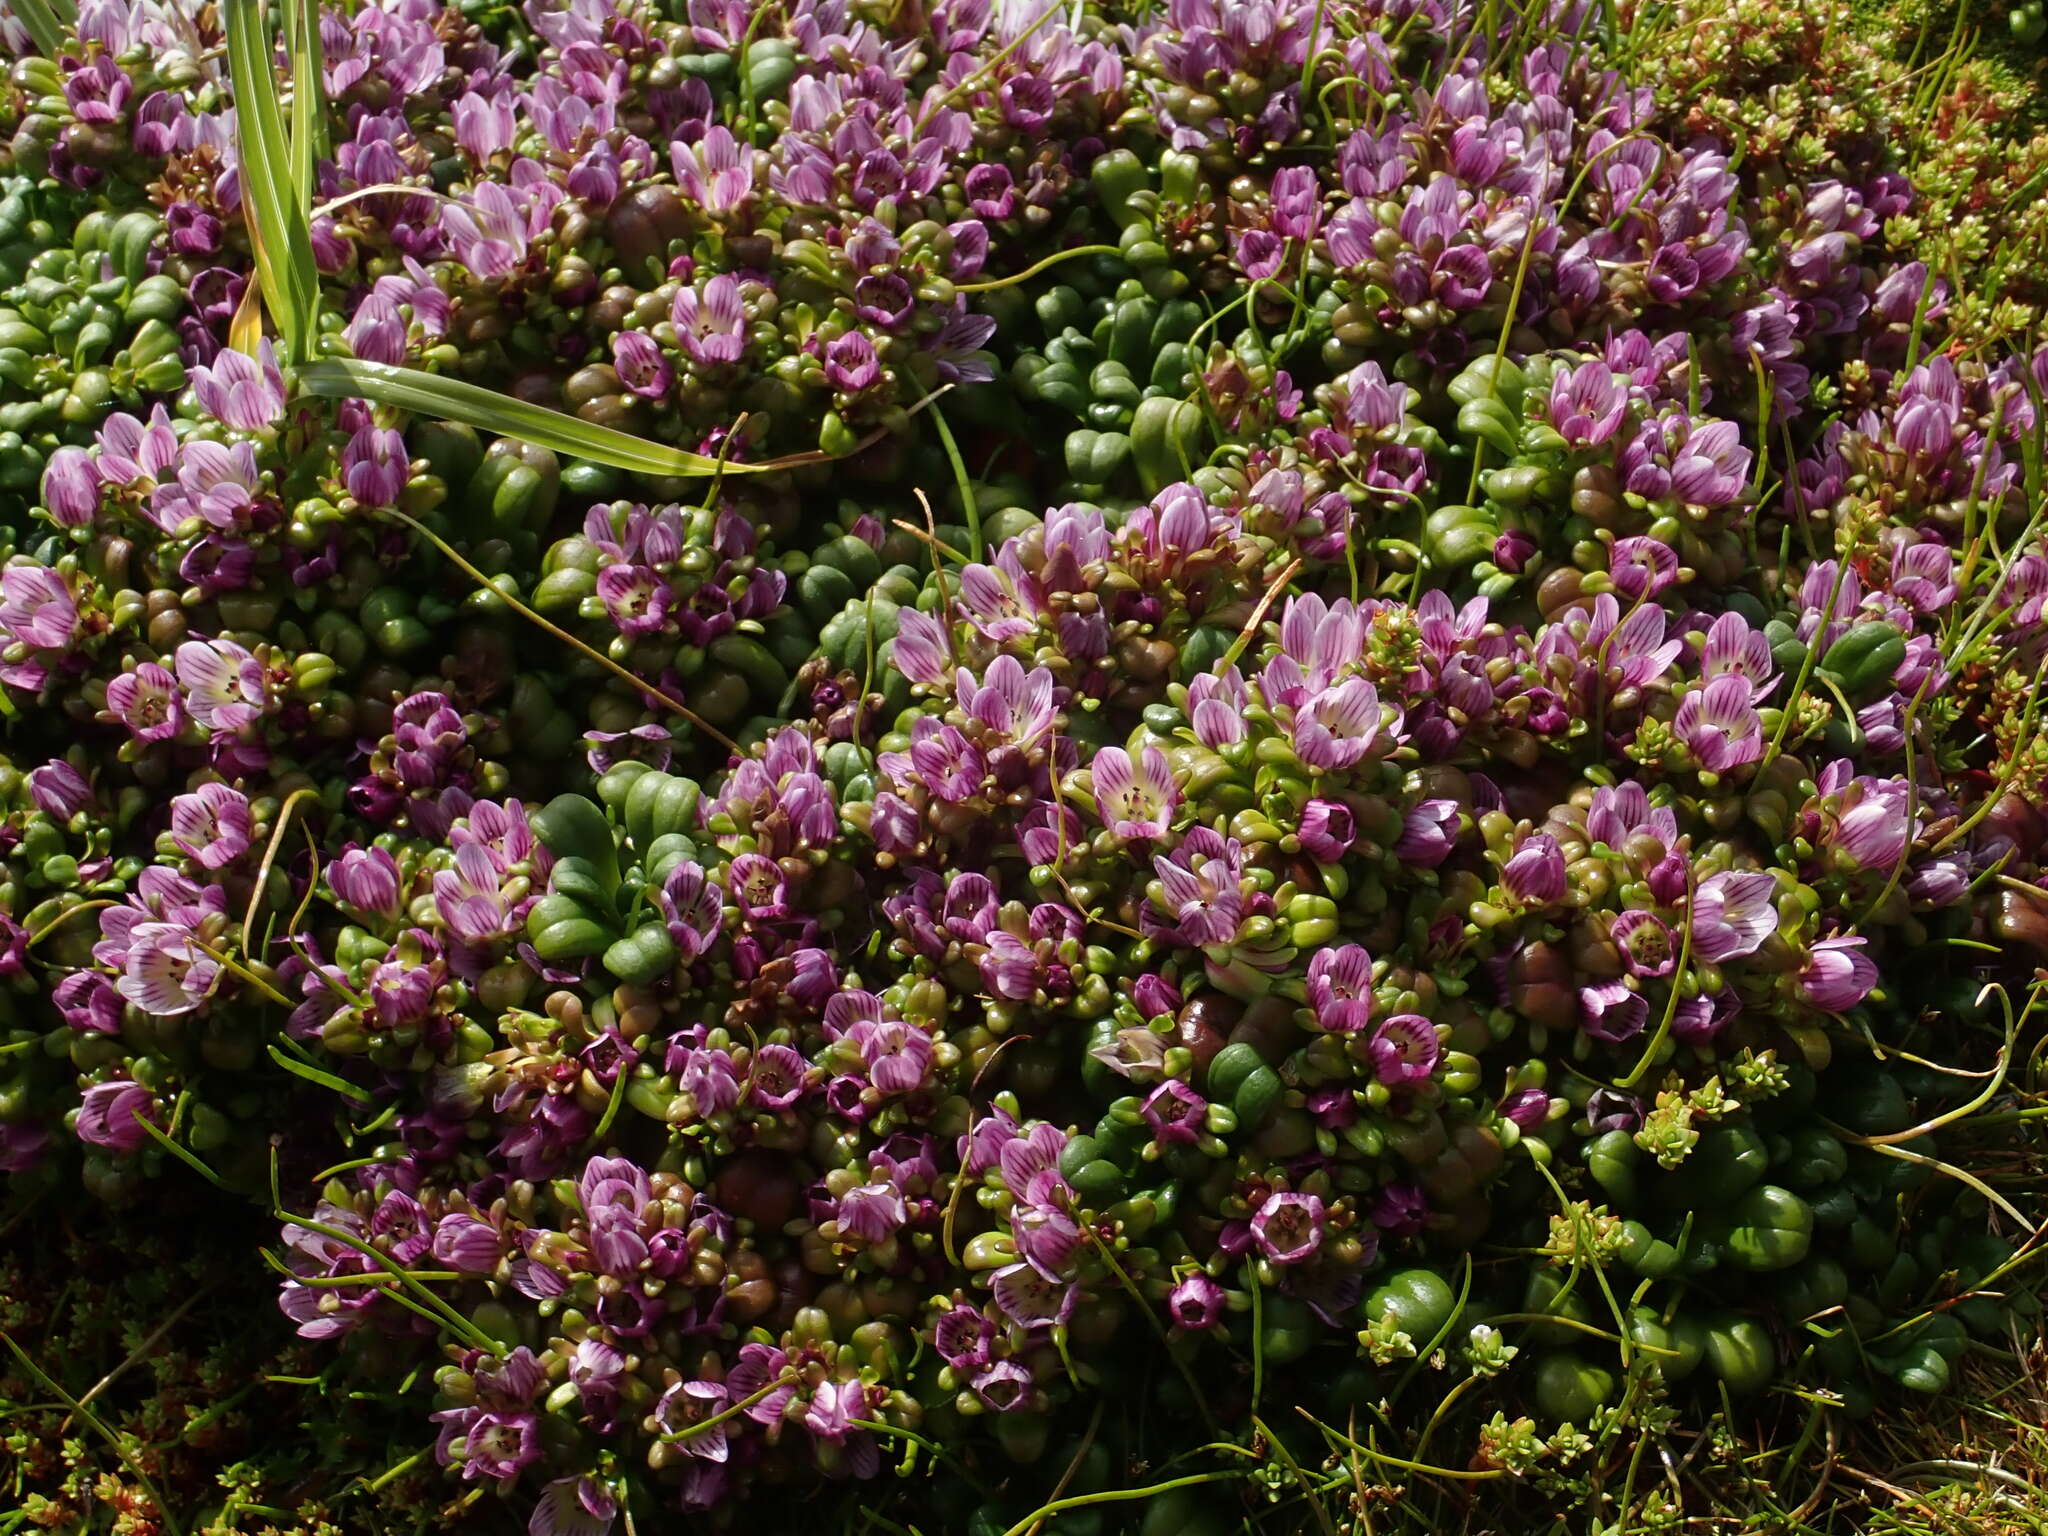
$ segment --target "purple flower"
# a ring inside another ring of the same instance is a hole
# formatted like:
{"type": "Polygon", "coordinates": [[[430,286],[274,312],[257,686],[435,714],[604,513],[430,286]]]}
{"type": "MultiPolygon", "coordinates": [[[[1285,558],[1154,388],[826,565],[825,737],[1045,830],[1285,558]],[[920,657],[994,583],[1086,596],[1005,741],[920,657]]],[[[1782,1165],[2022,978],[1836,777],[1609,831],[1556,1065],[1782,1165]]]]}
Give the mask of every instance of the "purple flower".
{"type": "Polygon", "coordinates": [[[1436,1028],[1429,1020],[1418,1015],[1402,1014],[1385,1019],[1375,1031],[1368,1048],[1378,1083],[1391,1086],[1412,1084],[1428,1080],[1441,1058],[1442,1049],[1436,1028]]]}
{"type": "Polygon", "coordinates": [[[408,344],[408,328],[397,300],[373,292],[359,305],[343,333],[354,356],[359,360],[397,365],[405,361],[408,344]]]}
{"type": "Polygon", "coordinates": [[[832,1216],[841,1233],[868,1244],[886,1241],[907,1219],[907,1210],[902,1194],[890,1183],[875,1183],[852,1188],[838,1198],[832,1216]]]}
{"type": "Polygon", "coordinates": [[[1449,799],[1428,799],[1420,802],[1406,813],[1402,835],[1394,844],[1393,853],[1405,863],[1424,869],[1433,869],[1442,864],[1454,848],[1460,825],[1460,811],[1456,802],[1449,799]]]}
{"type": "Polygon", "coordinates": [[[1759,760],[1764,754],[1762,723],[1752,707],[1753,689],[1747,677],[1726,673],[1706,683],[1704,687],[1688,690],[1680,702],[1672,725],[1675,732],[1690,750],[1703,770],[1719,773],[1759,760]]]}
{"type": "Polygon", "coordinates": [[[52,991],[52,1002],[69,1027],[82,1033],[118,1034],[121,1026],[122,1003],[110,979],[100,972],[81,970],[64,977],[52,991]]]}
{"type": "Polygon", "coordinates": [[[1334,864],[1352,847],[1356,839],[1355,817],[1349,807],[1339,802],[1314,797],[1303,807],[1298,835],[1302,850],[1319,863],[1334,864]]]}
{"type": "Polygon", "coordinates": [[[1681,1042],[1698,1047],[1709,1045],[1742,1009],[1739,998],[1731,988],[1724,987],[1715,994],[1682,999],[1673,1011],[1672,1035],[1681,1042]]]}
{"type": "Polygon", "coordinates": [[[1011,1214],[1012,1238],[1018,1252],[1037,1273],[1049,1281],[1059,1281],[1064,1279],[1083,1240],[1080,1227],[1066,1211],[1055,1205],[1029,1201],[1014,1206],[1011,1214]]]}
{"type": "Polygon", "coordinates": [[[505,1251],[504,1238],[494,1226],[466,1214],[452,1213],[441,1218],[434,1230],[431,1252],[437,1261],[462,1273],[476,1275],[493,1274],[505,1251]]]}
{"type": "Polygon", "coordinates": [[[678,1087],[691,1096],[700,1118],[709,1119],[725,1114],[738,1105],[742,1091],[733,1059],[727,1051],[708,1047],[672,1047],[669,1061],[676,1074],[678,1087]]]}
{"type": "Polygon", "coordinates": [[[493,98],[475,90],[456,96],[452,110],[452,125],[457,146],[480,164],[513,146],[517,134],[517,121],[512,97],[508,94],[493,98]]]}
{"type": "Polygon", "coordinates": [[[1254,283],[1275,277],[1285,265],[1286,247],[1282,238],[1271,230],[1249,229],[1233,232],[1233,252],[1244,275],[1254,283]]]}
{"type": "Polygon", "coordinates": [[[763,1108],[778,1110],[787,1108],[801,1097],[806,1087],[808,1066],[801,1054],[788,1045],[769,1043],[751,1057],[747,1093],[748,1101],[763,1108]]]}
{"type": "Polygon", "coordinates": [[[1682,449],[1674,456],[1671,468],[1671,492],[1686,503],[1709,508],[1731,504],[1740,498],[1746,485],[1752,456],[1749,449],[1740,445],[1738,424],[1730,421],[1710,421],[1692,426],[1682,449]]]}
{"type": "Polygon", "coordinates": [[[1030,746],[1051,729],[1054,717],[1054,678],[1048,669],[1036,666],[1027,673],[1015,657],[1003,654],[990,663],[983,678],[977,679],[964,667],[955,672],[955,693],[962,708],[998,738],[1018,747],[1030,746]]]}
{"type": "Polygon", "coordinates": [[[1798,978],[1799,993],[1814,1007],[1832,1013],[1840,1013],[1856,1006],[1873,990],[1878,980],[1877,967],[1861,951],[1867,941],[1861,936],[1828,938],[1815,943],[1798,978]]]}
{"type": "Polygon", "coordinates": [[[1141,1015],[1148,1019],[1177,1014],[1182,1004],[1182,996],[1179,988],[1166,978],[1155,973],[1147,973],[1137,978],[1131,986],[1131,996],[1141,1015]]]}
{"type": "Polygon", "coordinates": [[[1530,534],[1518,529],[1510,529],[1496,538],[1490,556],[1492,562],[1500,571],[1510,575],[1520,574],[1539,549],[1538,543],[1530,534]]]}
{"type": "Polygon", "coordinates": [[[222,424],[238,431],[259,431],[275,424],[283,416],[286,400],[284,381],[269,339],[261,340],[256,358],[231,349],[223,349],[209,366],[194,367],[190,373],[191,385],[200,408],[222,424]]]}
{"type": "Polygon", "coordinates": [[[458,263],[477,278],[487,282],[507,278],[526,258],[529,247],[528,217],[514,192],[502,182],[488,180],[475,184],[464,201],[445,203],[442,210],[442,227],[458,263]]]}
{"type": "Polygon", "coordinates": [[[1509,1094],[1499,1107],[1501,1115],[1525,1132],[1538,1128],[1548,1120],[1551,1095],[1541,1088],[1524,1088],[1509,1094]]]}
{"type": "Polygon", "coordinates": [[[1196,677],[1189,686],[1188,713],[1197,738],[1203,745],[1213,750],[1245,740],[1244,710],[1249,702],[1240,674],[1233,668],[1221,674],[1206,674],[1196,677]]]}
{"type": "Polygon", "coordinates": [[[1207,1105],[1202,1096],[1179,1080],[1168,1080],[1158,1086],[1144,1102],[1141,1111],[1157,1142],[1164,1144],[1193,1144],[1202,1134],[1207,1105]]]}
{"type": "Polygon", "coordinates": [[[67,821],[92,805],[92,790],[84,775],[71,763],[59,758],[32,770],[25,779],[31,801],[36,808],[61,821],[67,821]]]}
{"type": "Polygon", "coordinates": [[[193,202],[181,200],[171,203],[164,214],[169,247],[178,254],[203,257],[213,255],[221,246],[222,226],[220,219],[193,202]]]}
{"type": "Polygon", "coordinates": [[[450,1410],[430,1416],[445,1423],[436,1450],[446,1466],[461,1461],[463,1479],[489,1478],[507,1486],[539,1458],[538,1422],[531,1412],[497,1413],[472,1408],[450,1410]]]}
{"type": "MultiPolygon", "coordinates": [[[[618,1508],[615,1496],[594,1477],[570,1475],[553,1480],[544,1487],[529,1519],[528,1536],[606,1536],[615,1522],[618,1508]]],[[[684,1442],[685,1449],[691,1448],[695,1442],[684,1442]]]]}
{"type": "Polygon", "coordinates": [[[1306,980],[1307,996],[1321,1029],[1334,1033],[1355,1033],[1363,1030],[1371,1023],[1374,1001],[1372,986],[1372,958],[1362,946],[1349,944],[1317,951],[1309,963],[1306,980]]]}
{"type": "Polygon", "coordinates": [[[933,1334],[934,1348],[941,1358],[957,1370],[972,1370],[987,1363],[995,1330],[982,1313],[973,1307],[962,1304],[954,1307],[938,1319],[933,1334]]]}
{"type": "Polygon", "coordinates": [[[250,848],[253,838],[253,817],[247,796],[221,783],[207,783],[191,794],[176,797],[170,806],[171,837],[179,849],[207,870],[219,870],[234,862],[250,848]]]}
{"type": "Polygon", "coordinates": [[[1914,370],[1902,387],[1893,427],[1894,439],[1903,451],[1926,460],[1945,454],[1952,448],[1963,410],[1962,388],[1951,360],[1944,353],[1914,370]]]}
{"type": "Polygon", "coordinates": [[[1548,905],[1562,900],[1566,890],[1566,863],[1561,849],[1554,838],[1545,833],[1535,833],[1526,838],[1501,869],[1501,886],[1510,898],[1525,906],[1548,905]]]}
{"type": "Polygon", "coordinates": [[[1604,360],[1594,358],[1568,371],[1560,367],[1553,375],[1547,404],[1551,425],[1573,449],[1595,448],[1611,440],[1620,425],[1627,408],[1628,394],[1604,360]]]}
{"type": "Polygon", "coordinates": [[[849,395],[859,393],[874,384],[880,376],[880,366],[872,343],[862,331],[852,330],[827,343],[824,349],[824,375],[833,389],[849,395]]]}
{"type": "Polygon", "coordinates": [[[168,1016],[191,1012],[204,1002],[220,970],[218,963],[196,946],[189,930],[175,923],[141,923],[129,933],[123,974],[117,985],[121,996],[149,1014],[168,1016]]]}
{"type": "Polygon", "coordinates": [[[1678,556],[1669,546],[1658,540],[1645,537],[1630,537],[1616,540],[1609,550],[1609,569],[1616,591],[1633,602],[1656,596],[1675,583],[1678,573],[1678,556]]]}
{"type": "Polygon", "coordinates": [[[406,487],[410,467],[403,436],[397,430],[366,425],[354,434],[344,451],[342,462],[343,483],[351,496],[364,507],[395,506],[406,487]]]}
{"type": "Polygon", "coordinates": [[[399,909],[400,872],[395,859],[386,849],[374,846],[363,848],[351,845],[327,868],[328,885],[337,898],[363,913],[382,916],[395,916],[399,909]]]}
{"type": "Polygon", "coordinates": [[[1692,950],[1699,958],[1714,964],[1751,955],[1777,930],[1779,918],[1774,902],[1778,883],[1771,873],[1759,871],[1732,871],[1714,875],[1699,885],[1692,904],[1692,950]]]}
{"type": "MultiPolygon", "coordinates": [[[[704,1380],[684,1380],[676,1383],[666,1391],[656,1405],[654,1417],[665,1434],[674,1436],[689,1426],[703,1424],[724,1412],[732,1400],[730,1385],[704,1380]]],[[[715,1463],[725,1462],[729,1454],[729,1436],[727,1423],[718,1423],[674,1442],[677,1448],[694,1458],[715,1463]]],[[[770,1393],[770,1400],[787,1400],[786,1392],[770,1393]]]]}
{"type": "Polygon", "coordinates": [[[75,601],[63,577],[47,567],[32,565],[13,565],[0,572],[0,628],[30,648],[60,650],[68,645],[77,632],[80,620],[75,601]]]}
{"type": "Polygon", "coordinates": [[[164,741],[178,734],[184,719],[182,698],[176,679],[164,668],[151,661],[139,664],[134,671],[114,677],[107,685],[107,712],[129,728],[137,740],[144,742],[164,741]]]}
{"type": "Polygon", "coordinates": [[[42,482],[44,505],[58,526],[68,528],[88,527],[97,515],[101,503],[102,483],[98,471],[84,449],[68,446],[58,448],[49,459],[42,482]]]}
{"type": "Polygon", "coordinates": [[[188,641],[178,647],[175,656],[178,683],[182,688],[186,710],[197,723],[208,730],[226,733],[238,732],[260,720],[267,697],[264,667],[246,649],[231,641],[221,639],[210,642],[188,641]]]}
{"type": "Polygon", "coordinates": [[[1263,1256],[1275,1265],[1290,1266],[1307,1260],[1315,1254],[1323,1238],[1325,1213],[1322,1199],[1313,1194],[1277,1190],[1268,1197],[1251,1219],[1250,1234],[1263,1256]]]}
{"type": "Polygon", "coordinates": [[[1957,591],[1954,553],[1942,544],[1929,542],[1906,546],[1895,551],[1892,566],[1891,592],[1923,616],[1939,614],[1954,601],[1957,591]]]}
{"type": "Polygon", "coordinates": [[[1580,988],[1581,1027],[1587,1036],[1609,1043],[1620,1043],[1640,1033],[1647,1023],[1648,1003],[1642,995],[1630,989],[1623,981],[1616,980],[1580,988]]]}
{"type": "Polygon", "coordinates": [[[1967,893],[1971,878],[1969,866],[1957,858],[1935,858],[1915,867],[1905,883],[1908,896],[1917,908],[1922,910],[1935,909],[1955,904],[1967,893]]]}
{"type": "Polygon", "coordinates": [[[1099,816],[1112,833],[1126,841],[1164,836],[1183,795],[1164,753],[1158,747],[1147,744],[1136,763],[1121,747],[1107,747],[1100,750],[1090,764],[1099,816]]]}
{"type": "Polygon", "coordinates": [[[100,53],[90,63],[75,69],[64,81],[64,91],[67,101],[76,117],[83,122],[111,124],[120,122],[133,89],[132,81],[107,53],[100,53]]]}
{"type": "Polygon", "coordinates": [[[1427,1193],[1416,1183],[1405,1181],[1397,1181],[1385,1185],[1376,1193],[1368,1213],[1372,1223],[1390,1238],[1411,1236],[1421,1231],[1430,1209],[1427,1193]]]}
{"type": "Polygon", "coordinates": [[[614,334],[611,341],[615,369],[624,385],[634,393],[648,399],[661,399],[667,395],[674,382],[674,369],[652,337],[637,331],[621,331],[614,334]]]}
{"type": "Polygon", "coordinates": [[[1875,781],[1864,777],[1853,780],[1844,796],[1845,808],[1834,825],[1832,846],[1859,869],[1888,874],[1904,855],[1914,833],[1910,813],[1911,787],[1903,780],[1875,781]]]}
{"type": "Polygon", "coordinates": [[[752,194],[755,177],[755,152],[743,146],[724,125],[712,125],[695,144],[677,140],[669,144],[678,187],[688,199],[715,216],[739,208],[752,194]]]}
{"type": "Polygon", "coordinates": [[[96,438],[99,474],[110,485],[128,487],[139,481],[158,482],[175,466],[181,449],[163,405],[155,406],[147,426],[134,417],[121,412],[107,418],[96,438]]]}
{"type": "Polygon", "coordinates": [[[1363,761],[1382,737],[1387,722],[1377,690],[1371,683],[1354,675],[1316,694],[1306,708],[1295,708],[1290,725],[1294,753],[1306,766],[1326,771],[1343,771],[1363,761]]]}
{"type": "Polygon", "coordinates": [[[1192,1331],[1205,1331],[1218,1325],[1222,1320],[1225,1310],[1225,1295],[1222,1286],[1202,1271],[1192,1271],[1176,1283],[1169,1296],[1167,1309],[1175,1326],[1192,1331]]]}
{"type": "Polygon", "coordinates": [[[997,929],[988,934],[986,953],[981,957],[980,968],[986,987],[995,997],[1012,1001],[1031,1001],[1038,993],[1043,979],[1041,962],[1033,948],[1007,930],[997,929]]]}
{"type": "Polygon", "coordinates": [[[710,279],[702,293],[687,285],[679,289],[673,301],[671,319],[680,345],[695,362],[705,365],[737,363],[744,351],[746,319],[738,281],[729,274],[720,274],[710,279]]]}
{"type": "Polygon", "coordinates": [[[1032,1377],[1027,1369],[1015,1360],[1005,1360],[989,1366],[975,1374],[971,1382],[972,1389],[982,1404],[993,1412],[1009,1412],[1027,1405],[1033,1386],[1032,1377]]]}
{"type": "Polygon", "coordinates": [[[981,219],[1000,220],[1011,217],[1017,206],[1018,198],[1010,171],[1001,163],[981,162],[969,169],[962,183],[969,209],[981,219]]]}
{"type": "Polygon", "coordinates": [[[1210,828],[1197,825],[1173,853],[1154,856],[1159,903],[1174,919],[1170,932],[1193,947],[1228,943],[1236,934],[1243,911],[1243,896],[1238,886],[1241,876],[1241,848],[1235,840],[1226,840],[1210,828]]]}
{"type": "Polygon", "coordinates": [[[1021,1261],[995,1271],[990,1278],[992,1292],[999,1307],[1014,1321],[1029,1329],[1049,1328],[1069,1320],[1078,1301],[1079,1289],[1073,1282],[1049,1280],[1028,1263],[1021,1261]]]}
{"type": "Polygon", "coordinates": [[[911,1093],[923,1086],[932,1064],[934,1047],[931,1036],[913,1024],[887,1020],[863,1019],[853,1025],[844,1037],[857,1049],[869,1080],[878,1091],[888,1094],[911,1093]]]}
{"type": "Polygon", "coordinates": [[[1602,1087],[1593,1091],[1585,1106],[1586,1118],[1595,1134],[1618,1130],[1633,1132],[1641,1127],[1645,1117],[1645,1104],[1643,1099],[1634,1094],[1602,1087]]]}
{"type": "Polygon", "coordinates": [[[1631,975],[1642,977],[1661,977],[1670,973],[1676,962],[1675,949],[1669,927],[1654,914],[1643,910],[1630,910],[1619,915],[1612,924],[1611,937],[1631,975]]]}
{"type": "Polygon", "coordinates": [[[898,633],[890,643],[890,655],[896,667],[912,682],[933,685],[943,684],[948,676],[946,661],[948,650],[946,629],[940,621],[915,610],[906,610],[900,614],[898,633]]]}
{"type": "Polygon", "coordinates": [[[1709,682],[1724,675],[1739,675],[1749,681],[1753,701],[1760,701],[1772,691],[1777,675],[1767,638],[1738,613],[1731,611],[1718,617],[1708,631],[1700,662],[1701,679],[1709,682]]]}
{"type": "Polygon", "coordinates": [[[1288,166],[1274,173],[1270,189],[1270,222],[1274,231],[1287,239],[1305,241],[1313,239],[1321,223],[1321,190],[1314,170],[1305,166],[1288,166]]]}
{"type": "Polygon", "coordinates": [[[646,566],[627,564],[608,565],[598,574],[597,593],[608,616],[621,635],[630,639],[665,632],[670,625],[669,613],[674,600],[674,593],[667,578],[646,566]]]}
{"type": "Polygon", "coordinates": [[[73,1129],[81,1142],[123,1153],[133,1153],[150,1138],[136,1117],[141,1116],[160,1126],[163,1120],[154,1095],[146,1086],[130,1081],[117,1081],[93,1085],[85,1090],[73,1129]]]}

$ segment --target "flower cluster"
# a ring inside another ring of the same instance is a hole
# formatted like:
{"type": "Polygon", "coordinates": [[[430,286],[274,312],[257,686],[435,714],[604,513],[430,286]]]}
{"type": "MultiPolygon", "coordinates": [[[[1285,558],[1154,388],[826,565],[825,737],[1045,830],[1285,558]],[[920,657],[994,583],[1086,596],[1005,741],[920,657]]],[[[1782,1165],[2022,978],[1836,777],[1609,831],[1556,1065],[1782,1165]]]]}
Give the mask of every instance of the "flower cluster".
{"type": "MultiPolygon", "coordinates": [[[[0,103],[0,1043],[0,1173],[134,1207],[195,1170],[278,1221],[279,1317],[335,1374],[394,1384],[392,1424],[451,1490],[518,1501],[537,1536],[596,1536],[921,1465],[936,1489],[1011,1488],[1058,1437],[1086,1490],[1234,1437],[1255,1460],[1302,1416],[1364,1423],[1423,1369],[1493,1381],[1556,1431],[1479,1430],[1476,1466],[1516,1471],[1688,1410],[1782,1381],[1866,1413],[1887,1384],[1931,1392],[2002,1316],[1977,1289],[2014,1257],[1936,1154],[2002,1084],[2048,942],[2048,762],[2035,721],[2048,577],[2038,518],[2048,356],[2005,340],[1916,223],[1945,198],[1880,149],[1894,91],[1850,59],[1840,108],[1791,129],[1679,110],[1593,10],[1179,0],[1141,16],[1101,5],[584,0],[467,12],[414,0],[320,9],[309,223],[317,339],[281,349],[255,176],[211,6],[87,0],[55,58],[21,49],[0,103]],[[449,392],[326,400],[405,370],[495,388],[533,442],[396,410],[449,392]],[[1141,1453],[1102,1405],[1140,1391],[1191,1438],[1141,1453]]],[[[1703,101],[1738,64],[1711,48],[1685,66],[1703,101]]],[[[1653,56],[1709,24],[1681,3],[1653,56]]]]}

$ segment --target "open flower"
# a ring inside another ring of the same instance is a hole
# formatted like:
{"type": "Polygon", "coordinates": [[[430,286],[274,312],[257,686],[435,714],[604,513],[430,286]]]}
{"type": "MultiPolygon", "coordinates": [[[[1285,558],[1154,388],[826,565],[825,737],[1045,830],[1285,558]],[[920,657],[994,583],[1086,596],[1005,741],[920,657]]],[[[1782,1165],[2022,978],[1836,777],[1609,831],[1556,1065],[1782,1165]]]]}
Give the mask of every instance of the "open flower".
{"type": "Polygon", "coordinates": [[[1579,992],[1581,1029],[1591,1038],[1609,1043],[1621,1043],[1641,1033],[1648,1019],[1648,1001],[1641,994],[1630,989],[1623,981],[1616,981],[1582,987],[1579,992]]]}
{"type": "Polygon", "coordinates": [[[1321,1028],[1334,1033],[1356,1033],[1370,1026],[1373,1013],[1372,958],[1362,946],[1349,944],[1317,951],[1309,963],[1306,982],[1309,1003],[1321,1028]]]}
{"type": "Polygon", "coordinates": [[[1441,1058],[1442,1047],[1435,1025],[1419,1015],[1401,1014],[1385,1019],[1375,1031],[1368,1047],[1377,1080],[1387,1086],[1409,1085],[1428,1080],[1441,1058]]]}
{"type": "Polygon", "coordinates": [[[1289,1266],[1301,1263],[1312,1257],[1320,1246],[1324,1235],[1325,1209],[1321,1198],[1313,1194],[1277,1190],[1265,1200],[1251,1219],[1250,1234],[1261,1254],[1275,1265],[1289,1266]]]}
{"type": "Polygon", "coordinates": [[[1158,838],[1167,831],[1182,793],[1162,750],[1148,743],[1136,762],[1121,747],[1102,748],[1090,764],[1100,817],[1111,832],[1126,840],[1158,838]]]}
{"type": "Polygon", "coordinates": [[[1225,1310],[1225,1297],[1221,1286],[1207,1274],[1197,1270],[1182,1277],[1174,1286],[1168,1298],[1168,1313],[1177,1327],[1193,1331],[1207,1331],[1222,1321],[1225,1310]]]}
{"type": "Polygon", "coordinates": [[[178,848],[208,870],[219,870],[234,862],[250,848],[253,838],[253,817],[247,796],[223,783],[207,783],[191,794],[176,797],[171,804],[171,835],[178,848]]]}
{"type": "Polygon", "coordinates": [[[239,431],[260,431],[273,425],[283,417],[286,401],[284,380],[269,339],[262,339],[254,358],[230,348],[218,352],[211,366],[194,367],[189,376],[199,407],[223,425],[239,431]]]}
{"type": "Polygon", "coordinates": [[[1774,875],[1761,871],[1731,871],[1712,876],[1700,883],[1692,902],[1693,953],[1700,958],[1715,964],[1753,954],[1777,928],[1779,919],[1775,904],[1777,885],[1774,875]]]}

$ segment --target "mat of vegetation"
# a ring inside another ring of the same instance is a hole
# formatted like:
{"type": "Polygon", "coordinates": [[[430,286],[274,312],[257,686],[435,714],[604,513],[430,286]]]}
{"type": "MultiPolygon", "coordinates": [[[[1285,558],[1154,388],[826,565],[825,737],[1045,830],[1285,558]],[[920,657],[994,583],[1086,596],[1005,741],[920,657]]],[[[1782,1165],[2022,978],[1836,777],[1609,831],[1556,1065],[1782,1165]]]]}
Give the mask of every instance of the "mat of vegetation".
{"type": "Polygon", "coordinates": [[[0,170],[0,1534],[791,1531],[1002,1536],[2042,1529],[2047,951],[2048,137],[2034,137],[2041,6],[1583,0],[464,0],[7,0],[0,170]]]}

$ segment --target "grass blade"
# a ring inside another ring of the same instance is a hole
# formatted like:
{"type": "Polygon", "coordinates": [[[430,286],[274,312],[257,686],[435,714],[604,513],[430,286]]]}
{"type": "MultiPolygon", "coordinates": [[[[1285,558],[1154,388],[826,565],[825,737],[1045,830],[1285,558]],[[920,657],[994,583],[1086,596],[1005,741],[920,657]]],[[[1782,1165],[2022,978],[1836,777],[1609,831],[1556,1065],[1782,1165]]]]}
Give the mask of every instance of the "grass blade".
{"type": "Polygon", "coordinates": [[[311,0],[286,0],[285,18],[288,30],[288,55],[293,83],[291,133],[292,190],[298,208],[311,210],[316,192],[315,169],[318,159],[328,153],[328,122],[321,103],[324,78],[317,5],[311,0]]]}
{"type": "Polygon", "coordinates": [[[29,33],[39,53],[53,61],[63,52],[64,25],[50,0],[10,0],[10,7],[29,33]]]}
{"type": "Polygon", "coordinates": [[[136,1110],[134,1117],[143,1130],[161,1146],[216,1187],[225,1188],[224,1183],[218,1175],[194,1153],[177,1142],[174,1138],[136,1110]]]}
{"type": "Polygon", "coordinates": [[[268,1055],[280,1066],[296,1075],[359,1103],[367,1104],[373,1101],[368,1092],[331,1074],[296,1060],[272,1044],[267,1046],[268,1055]]]}
{"type": "Polygon", "coordinates": [[[312,333],[317,303],[317,276],[305,203],[293,196],[293,165],[280,104],[270,33],[265,29],[261,0],[224,0],[223,11],[241,152],[242,188],[259,278],[267,304],[283,340],[287,360],[301,360],[312,333]]]}
{"type": "MultiPolygon", "coordinates": [[[[298,368],[295,379],[301,392],[328,398],[356,398],[465,425],[627,471],[657,477],[702,478],[720,472],[719,460],[643,439],[475,385],[414,369],[348,359],[323,359],[298,368]]],[[[829,460],[829,455],[813,452],[757,463],[723,463],[726,474],[759,473],[829,460]]]]}

